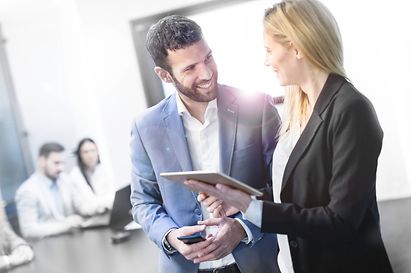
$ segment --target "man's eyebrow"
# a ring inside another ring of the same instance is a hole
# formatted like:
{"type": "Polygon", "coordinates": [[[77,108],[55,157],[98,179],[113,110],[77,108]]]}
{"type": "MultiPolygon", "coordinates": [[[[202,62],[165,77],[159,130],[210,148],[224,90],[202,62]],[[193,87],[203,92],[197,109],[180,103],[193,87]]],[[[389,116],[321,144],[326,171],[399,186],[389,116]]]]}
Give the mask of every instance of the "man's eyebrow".
{"type": "Polygon", "coordinates": [[[195,63],[188,65],[181,70],[184,71],[185,71],[190,69],[194,67],[196,67],[194,66],[198,63],[195,63]]]}
{"type": "MultiPolygon", "coordinates": [[[[187,65],[186,67],[182,67],[184,68],[180,71],[185,71],[194,67],[198,64],[197,63],[192,63],[194,64],[187,65]]],[[[212,56],[212,50],[210,49],[206,56],[207,59],[211,54],[212,56]]]]}

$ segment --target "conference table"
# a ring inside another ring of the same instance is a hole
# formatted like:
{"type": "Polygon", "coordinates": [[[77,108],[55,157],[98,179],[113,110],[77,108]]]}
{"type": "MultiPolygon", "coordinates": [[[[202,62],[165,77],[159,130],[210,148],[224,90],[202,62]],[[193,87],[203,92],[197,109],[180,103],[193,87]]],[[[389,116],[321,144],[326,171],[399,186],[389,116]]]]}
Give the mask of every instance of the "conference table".
{"type": "Polygon", "coordinates": [[[108,228],[96,228],[78,231],[72,234],[65,234],[53,237],[44,238],[38,241],[30,242],[35,252],[35,258],[31,263],[17,267],[10,272],[13,273],[92,273],[96,272],[101,273],[129,273],[133,272],[144,273],[157,273],[158,248],[154,243],[150,241],[141,229],[131,231],[129,239],[117,244],[112,244],[111,239],[112,231],[108,228]]]}
{"type": "MultiPolygon", "coordinates": [[[[155,244],[149,240],[141,229],[131,231],[131,235],[128,240],[118,244],[111,244],[112,231],[108,228],[93,229],[80,231],[75,233],[46,238],[32,243],[36,258],[31,263],[13,269],[10,273],[124,273],[156,273],[158,269],[158,262],[159,250],[155,244]]],[[[395,273],[411,273],[411,252],[408,248],[411,244],[411,233],[409,232],[411,224],[411,198],[400,199],[378,202],[381,216],[381,229],[385,245],[395,273]]]]}

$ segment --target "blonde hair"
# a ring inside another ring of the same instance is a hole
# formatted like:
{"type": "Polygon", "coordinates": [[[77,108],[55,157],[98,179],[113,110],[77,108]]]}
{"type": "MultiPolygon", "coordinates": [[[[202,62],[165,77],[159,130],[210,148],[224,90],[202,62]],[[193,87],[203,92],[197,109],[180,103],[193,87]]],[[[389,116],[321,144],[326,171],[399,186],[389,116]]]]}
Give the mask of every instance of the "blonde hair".
{"type": "MultiPolygon", "coordinates": [[[[283,0],[265,11],[264,22],[265,31],[281,44],[285,46],[293,45],[300,50],[310,63],[321,70],[330,73],[334,73],[345,77],[345,73],[343,65],[343,55],[342,42],[338,26],[331,12],[320,2],[316,0],[283,0]]],[[[301,118],[306,116],[308,108],[308,99],[305,93],[301,90],[299,86],[288,86],[286,92],[285,97],[286,113],[280,133],[281,135],[295,128],[299,128],[301,118]]]]}

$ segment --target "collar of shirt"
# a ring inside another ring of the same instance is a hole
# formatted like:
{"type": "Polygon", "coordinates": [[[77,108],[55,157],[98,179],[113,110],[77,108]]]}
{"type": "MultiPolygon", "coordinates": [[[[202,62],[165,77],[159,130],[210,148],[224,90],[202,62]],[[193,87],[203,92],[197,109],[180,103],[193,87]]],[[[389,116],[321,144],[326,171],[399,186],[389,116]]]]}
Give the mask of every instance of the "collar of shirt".
{"type": "MultiPolygon", "coordinates": [[[[205,124],[207,124],[217,118],[216,112],[217,108],[217,99],[214,99],[208,103],[205,113],[205,124]]],[[[191,114],[186,107],[177,91],[176,92],[176,100],[177,110],[180,116],[193,118],[191,114]]]]}
{"type": "Polygon", "coordinates": [[[58,188],[58,184],[59,178],[55,181],[52,180],[44,174],[40,172],[38,172],[38,177],[46,183],[47,187],[51,189],[56,188],[58,188]]]}

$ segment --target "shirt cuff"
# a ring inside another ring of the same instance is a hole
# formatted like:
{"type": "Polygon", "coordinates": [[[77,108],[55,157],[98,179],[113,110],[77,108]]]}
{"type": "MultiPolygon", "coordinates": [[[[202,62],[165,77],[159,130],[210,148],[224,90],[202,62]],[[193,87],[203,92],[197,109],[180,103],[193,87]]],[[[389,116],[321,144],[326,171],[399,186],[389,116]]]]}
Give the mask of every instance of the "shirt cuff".
{"type": "Polygon", "coordinates": [[[253,236],[250,229],[248,227],[241,219],[237,218],[234,219],[236,220],[241,224],[243,228],[246,233],[246,237],[241,240],[241,242],[246,243],[244,244],[248,244],[253,240],[253,236]]]}
{"type": "Polygon", "coordinates": [[[163,236],[162,240],[162,244],[163,250],[167,253],[165,254],[171,255],[177,252],[177,250],[172,247],[170,243],[166,240],[168,234],[175,229],[171,229],[166,232],[167,233],[163,236]]]}
{"type": "Polygon", "coordinates": [[[10,261],[9,256],[5,255],[3,256],[2,256],[7,269],[11,269],[11,265],[10,261]]]}
{"type": "Polygon", "coordinates": [[[261,228],[262,217],[263,201],[254,199],[253,198],[245,213],[242,212],[243,218],[251,222],[255,225],[261,228]]]}

